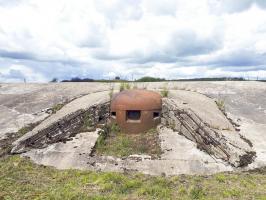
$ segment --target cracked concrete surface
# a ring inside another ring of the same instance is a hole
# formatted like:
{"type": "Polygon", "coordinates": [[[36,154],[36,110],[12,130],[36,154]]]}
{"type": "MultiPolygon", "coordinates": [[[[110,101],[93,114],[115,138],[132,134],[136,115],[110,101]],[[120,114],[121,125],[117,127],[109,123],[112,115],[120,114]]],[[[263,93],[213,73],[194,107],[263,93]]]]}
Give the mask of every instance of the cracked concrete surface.
{"type": "Polygon", "coordinates": [[[146,174],[157,175],[166,174],[164,175],[187,174],[211,174],[223,171],[232,171],[233,169],[231,166],[221,160],[214,159],[207,154],[197,149],[196,144],[168,128],[158,128],[159,131],[163,153],[161,159],[153,160],[149,159],[135,160],[131,158],[131,156],[125,159],[117,158],[110,156],[92,157],[90,156],[92,148],[98,136],[97,132],[91,132],[78,134],[72,141],[68,141],[65,143],[61,143],[53,144],[43,149],[33,149],[23,154],[23,156],[31,158],[35,163],[46,165],[53,166],[59,169],[67,169],[71,168],[82,169],[87,169],[101,171],[114,171],[118,172],[131,171],[138,171],[146,174]]]}
{"type": "Polygon", "coordinates": [[[45,118],[50,115],[45,112],[47,108],[50,108],[59,103],[68,102],[74,99],[85,95],[91,93],[102,91],[106,91],[109,89],[110,85],[106,83],[77,83],[58,83],[36,84],[29,84],[31,83],[23,84],[1,84],[0,91],[0,139],[5,138],[7,133],[15,132],[26,125],[32,123],[45,119],[45,118]]]}
{"type": "Polygon", "coordinates": [[[84,166],[88,166],[87,162],[93,148],[98,137],[98,130],[92,132],[86,132],[78,134],[69,141],[56,143],[52,144],[45,148],[41,149],[33,149],[22,155],[27,156],[31,158],[35,163],[46,165],[53,166],[59,169],[67,169],[71,168],[84,169],[84,166]]]}
{"type": "MultiPolygon", "coordinates": [[[[170,90],[170,95],[175,98],[183,101],[182,105],[194,107],[201,117],[213,124],[213,126],[224,128],[232,128],[230,123],[216,115],[218,111],[208,111],[208,105],[205,101],[206,96],[200,98],[200,93],[213,98],[224,99],[228,116],[240,125],[240,133],[247,138],[253,143],[253,149],[257,152],[257,157],[254,162],[243,170],[266,166],[266,84],[259,82],[170,82],[168,83],[137,83],[139,88],[143,87],[156,90],[167,84],[170,90]],[[185,92],[194,93],[196,98],[186,98],[185,92]]],[[[156,175],[163,173],[167,175],[180,174],[209,174],[224,171],[236,170],[221,160],[214,159],[207,154],[197,149],[194,143],[177,134],[169,129],[163,129],[160,133],[161,143],[164,153],[161,160],[150,160],[136,161],[128,159],[123,160],[119,158],[108,157],[94,158],[89,157],[89,151],[83,149],[82,145],[76,152],[81,151],[85,151],[82,153],[74,153],[76,159],[72,162],[71,154],[65,149],[70,148],[68,140],[63,149],[55,144],[54,148],[58,148],[62,150],[61,156],[48,157],[54,155],[47,149],[34,149],[23,156],[30,156],[36,163],[52,165],[61,168],[68,168],[91,169],[105,171],[115,171],[136,170],[144,173],[156,175]],[[59,159],[66,159],[67,161],[62,161],[59,159]]],[[[55,104],[94,92],[107,90],[110,88],[110,84],[94,83],[62,83],[54,84],[27,84],[26,89],[24,88],[24,84],[1,84],[0,94],[0,136],[4,137],[6,133],[15,131],[26,123],[37,121],[47,116],[47,114],[41,110],[51,107],[55,104]]],[[[89,138],[79,138],[79,143],[84,144],[88,143],[89,138]]]]}

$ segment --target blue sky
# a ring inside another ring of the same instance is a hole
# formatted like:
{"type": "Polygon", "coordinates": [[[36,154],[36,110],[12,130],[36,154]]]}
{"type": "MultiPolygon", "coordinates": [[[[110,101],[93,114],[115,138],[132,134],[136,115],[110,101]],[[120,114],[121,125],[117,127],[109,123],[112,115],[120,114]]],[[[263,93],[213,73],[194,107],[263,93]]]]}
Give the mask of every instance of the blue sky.
{"type": "Polygon", "coordinates": [[[82,77],[109,79],[118,76],[129,79],[144,76],[153,76],[171,79],[200,77],[239,76],[248,78],[266,78],[266,0],[260,0],[125,0],[0,0],[0,82],[21,82],[25,77],[28,82],[47,82],[53,78],[66,79],[77,76],[82,77]]]}

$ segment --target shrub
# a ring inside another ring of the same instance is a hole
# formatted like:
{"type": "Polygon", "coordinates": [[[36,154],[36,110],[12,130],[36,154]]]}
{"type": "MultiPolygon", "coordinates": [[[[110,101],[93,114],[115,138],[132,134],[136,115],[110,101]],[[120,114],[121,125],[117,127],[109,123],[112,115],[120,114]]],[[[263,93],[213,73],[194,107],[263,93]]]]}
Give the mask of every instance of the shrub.
{"type": "Polygon", "coordinates": [[[225,182],[226,178],[224,174],[217,174],[215,178],[216,178],[217,181],[221,183],[224,182],[225,182]]]}
{"type": "Polygon", "coordinates": [[[120,92],[124,90],[129,90],[130,88],[130,84],[125,82],[121,82],[123,83],[120,83],[120,92]]]}
{"type": "Polygon", "coordinates": [[[110,100],[112,99],[114,91],[114,90],[113,86],[110,90],[109,94],[110,100]]]}
{"type": "Polygon", "coordinates": [[[52,110],[52,114],[54,114],[61,109],[64,105],[65,104],[60,103],[55,105],[50,109],[52,110]]]}
{"type": "Polygon", "coordinates": [[[169,91],[166,86],[162,89],[161,94],[161,96],[164,97],[168,97],[169,91]]]}
{"type": "Polygon", "coordinates": [[[205,195],[205,194],[202,188],[200,187],[193,187],[190,192],[190,195],[191,199],[203,199],[205,195]]]}
{"type": "Polygon", "coordinates": [[[219,100],[216,100],[216,103],[219,109],[224,112],[225,110],[225,101],[221,99],[217,99],[219,100]]]}

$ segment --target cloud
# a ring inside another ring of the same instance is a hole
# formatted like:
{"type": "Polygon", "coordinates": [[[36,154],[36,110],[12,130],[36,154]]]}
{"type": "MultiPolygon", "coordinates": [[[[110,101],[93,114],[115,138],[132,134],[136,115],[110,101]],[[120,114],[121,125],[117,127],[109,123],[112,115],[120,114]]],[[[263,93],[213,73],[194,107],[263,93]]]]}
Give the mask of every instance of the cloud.
{"type": "Polygon", "coordinates": [[[126,77],[130,79],[148,75],[172,78],[195,77],[217,75],[241,75],[249,73],[255,75],[257,70],[265,78],[266,34],[266,2],[262,0],[197,0],[193,1],[177,0],[112,0],[108,1],[100,0],[70,0],[66,1],[62,0],[55,1],[49,0],[16,0],[4,1],[0,0],[0,63],[1,81],[23,81],[24,76],[30,81],[36,82],[41,81],[48,81],[55,77],[62,79],[70,78],[75,76],[95,78],[110,78],[116,76],[126,77]]]}
{"type": "Polygon", "coordinates": [[[21,82],[25,80],[31,82],[46,82],[47,80],[42,74],[38,73],[30,68],[26,66],[20,65],[12,65],[8,67],[0,70],[0,82],[4,80],[6,82],[21,82]]]}
{"type": "Polygon", "coordinates": [[[209,0],[210,7],[214,12],[219,13],[223,12],[228,13],[233,13],[242,12],[246,10],[255,5],[259,7],[264,9],[266,8],[266,4],[265,0],[233,0],[235,1],[229,0],[209,0]]]}

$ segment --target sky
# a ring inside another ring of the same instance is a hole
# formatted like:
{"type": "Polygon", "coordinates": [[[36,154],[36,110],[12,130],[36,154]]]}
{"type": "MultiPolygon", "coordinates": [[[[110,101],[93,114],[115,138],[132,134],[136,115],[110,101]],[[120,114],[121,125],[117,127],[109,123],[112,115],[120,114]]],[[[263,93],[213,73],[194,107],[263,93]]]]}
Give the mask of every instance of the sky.
{"type": "Polygon", "coordinates": [[[170,79],[209,77],[241,77],[253,79],[266,79],[266,0],[112,0],[0,0],[0,82],[21,82],[25,79],[29,82],[47,82],[55,78],[61,80],[75,77],[99,79],[112,79],[116,76],[129,80],[139,78],[143,76],[151,76],[170,79]]]}

